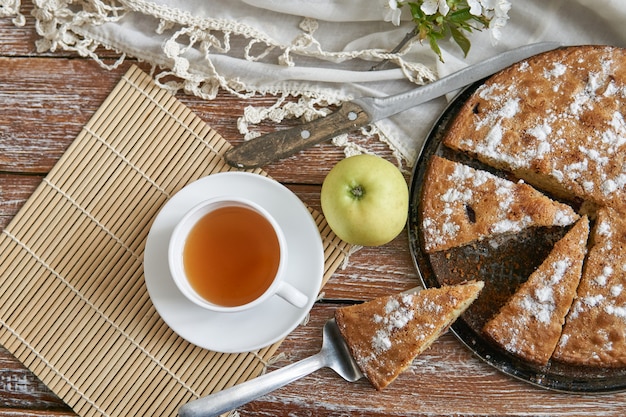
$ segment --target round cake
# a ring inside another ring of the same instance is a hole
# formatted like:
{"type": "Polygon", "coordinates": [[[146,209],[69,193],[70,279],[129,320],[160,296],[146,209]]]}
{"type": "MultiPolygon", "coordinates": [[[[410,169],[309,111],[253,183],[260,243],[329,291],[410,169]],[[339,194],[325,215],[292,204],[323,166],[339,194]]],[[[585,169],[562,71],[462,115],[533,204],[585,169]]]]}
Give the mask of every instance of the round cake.
{"type": "MultiPolygon", "coordinates": [[[[580,366],[626,367],[626,232],[623,219],[626,215],[626,50],[612,46],[586,45],[566,47],[534,56],[493,75],[475,89],[447,125],[441,141],[447,151],[452,150],[533,186],[537,190],[568,204],[581,215],[591,218],[591,233],[576,297],[563,297],[562,305],[554,307],[567,312],[556,351],[550,356],[552,360],[580,366]]],[[[425,248],[436,246],[437,235],[446,233],[443,227],[438,232],[422,211],[423,229],[427,226],[432,230],[423,234],[425,248]]],[[[441,182],[442,170],[430,170],[425,177],[424,189],[441,182]]],[[[509,339],[500,346],[512,353],[534,344],[520,340],[518,347],[509,339]]],[[[432,205],[422,193],[422,208],[432,205]]],[[[474,185],[467,183],[463,192],[471,193],[474,185]]],[[[502,317],[508,312],[502,309],[499,320],[506,321],[513,318],[502,317]]],[[[498,341],[499,337],[490,328],[490,339],[498,341]]],[[[554,275],[547,274],[545,280],[555,279],[554,275]]],[[[534,285],[541,286],[537,278],[533,278],[534,285]]]]}

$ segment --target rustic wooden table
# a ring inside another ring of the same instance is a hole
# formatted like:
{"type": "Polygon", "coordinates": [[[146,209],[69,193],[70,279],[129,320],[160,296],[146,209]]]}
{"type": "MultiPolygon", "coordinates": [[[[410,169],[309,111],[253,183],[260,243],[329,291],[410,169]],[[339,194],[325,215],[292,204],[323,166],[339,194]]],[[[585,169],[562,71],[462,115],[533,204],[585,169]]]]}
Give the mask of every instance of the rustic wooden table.
{"type": "MultiPolygon", "coordinates": [[[[450,334],[446,334],[414,362],[412,367],[383,392],[376,392],[365,379],[351,385],[329,370],[322,370],[246,405],[239,410],[241,415],[397,416],[442,415],[624,415],[626,411],[626,394],[590,395],[570,395],[543,390],[501,374],[477,358],[450,334]]],[[[104,70],[93,61],[63,51],[41,54],[36,52],[35,42],[37,34],[26,3],[22,8],[27,18],[27,25],[18,29],[7,19],[0,19],[0,171],[0,230],[4,229],[133,62],[129,61],[113,71],[104,70]]],[[[320,346],[322,325],[340,303],[366,299],[410,288],[419,283],[409,251],[407,233],[402,233],[396,240],[381,247],[363,249],[352,256],[347,267],[336,272],[324,289],[323,299],[314,306],[309,323],[300,327],[287,338],[278,351],[284,354],[274,367],[281,367],[317,352],[320,346]]],[[[0,416],[74,416],[74,412],[5,349],[0,346],[0,416]]],[[[265,168],[269,174],[289,187],[308,205],[320,210],[319,195],[321,182],[328,171],[344,154],[332,145],[322,145],[265,168]]],[[[272,97],[244,100],[224,95],[212,102],[182,95],[178,98],[234,145],[242,141],[236,127],[237,117],[246,105],[273,103],[272,97]]],[[[384,144],[369,143],[370,148],[388,159],[393,158],[384,144]]],[[[270,131],[277,126],[261,125],[260,130],[270,131]]]]}

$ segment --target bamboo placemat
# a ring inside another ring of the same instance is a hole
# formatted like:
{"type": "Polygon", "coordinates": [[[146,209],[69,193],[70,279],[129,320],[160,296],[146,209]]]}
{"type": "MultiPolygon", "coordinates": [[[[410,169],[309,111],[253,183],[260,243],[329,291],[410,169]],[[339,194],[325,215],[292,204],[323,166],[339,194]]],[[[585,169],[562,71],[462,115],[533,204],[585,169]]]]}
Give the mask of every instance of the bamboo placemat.
{"type": "MultiPolygon", "coordinates": [[[[149,76],[136,67],[131,67],[56,165],[0,236],[0,342],[81,416],[174,416],[182,403],[260,375],[280,343],[250,353],[224,354],[206,350],[190,344],[173,332],[160,318],[151,302],[144,283],[142,263],[145,241],[154,217],[171,196],[187,184],[201,177],[230,169],[221,156],[231,145],[172,95],[155,85],[149,76]]],[[[331,233],[320,213],[311,210],[323,238],[325,254],[325,283],[345,257],[347,246],[331,233]]]]}

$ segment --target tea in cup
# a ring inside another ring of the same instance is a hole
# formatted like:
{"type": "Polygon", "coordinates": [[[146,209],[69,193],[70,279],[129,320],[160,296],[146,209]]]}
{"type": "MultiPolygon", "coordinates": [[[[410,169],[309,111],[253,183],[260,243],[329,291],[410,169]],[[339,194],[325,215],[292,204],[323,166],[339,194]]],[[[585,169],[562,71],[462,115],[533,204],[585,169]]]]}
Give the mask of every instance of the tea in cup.
{"type": "Polygon", "coordinates": [[[309,298],[285,280],[288,253],[284,234],[277,222],[267,210],[252,201],[238,197],[219,197],[204,201],[188,211],[174,229],[168,248],[168,261],[173,279],[179,289],[189,300],[202,307],[219,312],[237,312],[257,306],[276,294],[298,308],[304,307],[309,298]]]}

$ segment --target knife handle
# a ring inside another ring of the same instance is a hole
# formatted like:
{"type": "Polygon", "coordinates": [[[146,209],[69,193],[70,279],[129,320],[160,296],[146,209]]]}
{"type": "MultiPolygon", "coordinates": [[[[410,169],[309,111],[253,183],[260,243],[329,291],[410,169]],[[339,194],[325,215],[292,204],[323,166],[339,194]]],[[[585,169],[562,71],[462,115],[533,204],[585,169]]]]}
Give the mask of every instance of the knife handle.
{"type": "Polygon", "coordinates": [[[361,107],[352,102],[346,102],[336,111],[327,116],[293,128],[267,134],[248,141],[227,151],[224,155],[226,162],[233,167],[246,169],[261,167],[269,163],[292,155],[304,149],[365,125],[370,122],[370,117],[361,107]]]}

